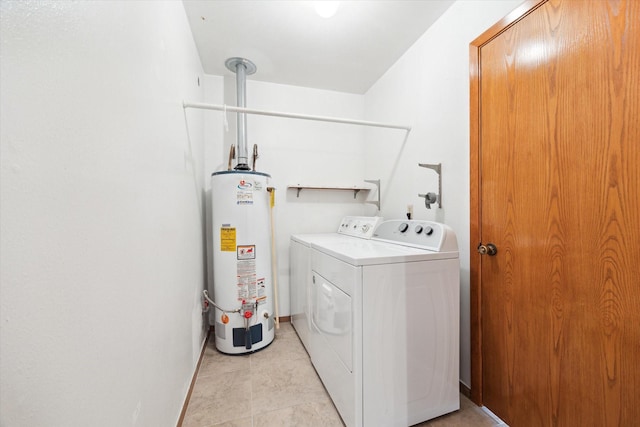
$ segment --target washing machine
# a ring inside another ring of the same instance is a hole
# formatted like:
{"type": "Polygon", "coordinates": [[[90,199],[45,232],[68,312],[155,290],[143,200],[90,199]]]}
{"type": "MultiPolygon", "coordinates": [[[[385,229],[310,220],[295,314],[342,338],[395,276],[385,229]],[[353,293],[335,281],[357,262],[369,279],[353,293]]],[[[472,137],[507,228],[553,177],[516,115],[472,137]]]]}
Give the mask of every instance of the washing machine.
{"type": "Polygon", "coordinates": [[[410,426],[459,409],[459,255],[455,233],[446,225],[428,221],[391,220],[379,223],[370,239],[329,239],[309,241],[310,266],[307,349],[312,362],[341,416],[346,426],[410,426]]]}

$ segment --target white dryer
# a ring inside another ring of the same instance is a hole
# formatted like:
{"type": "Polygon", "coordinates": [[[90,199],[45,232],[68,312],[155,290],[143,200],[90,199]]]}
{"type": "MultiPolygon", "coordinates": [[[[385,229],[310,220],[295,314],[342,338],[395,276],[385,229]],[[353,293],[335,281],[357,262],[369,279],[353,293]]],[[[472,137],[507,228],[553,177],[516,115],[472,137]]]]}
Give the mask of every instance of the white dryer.
{"type": "Polygon", "coordinates": [[[395,220],[382,222],[376,229],[371,239],[330,239],[311,241],[308,321],[309,329],[305,344],[318,373],[347,426],[410,426],[459,409],[459,257],[455,234],[447,225],[426,221],[395,220]]]}
{"type": "Polygon", "coordinates": [[[290,243],[290,301],[291,323],[309,353],[311,344],[310,337],[311,331],[310,298],[309,292],[311,287],[311,244],[321,244],[328,242],[355,239],[370,239],[377,225],[383,221],[382,217],[356,216],[346,216],[341,221],[336,232],[326,233],[292,235],[290,243]]]}

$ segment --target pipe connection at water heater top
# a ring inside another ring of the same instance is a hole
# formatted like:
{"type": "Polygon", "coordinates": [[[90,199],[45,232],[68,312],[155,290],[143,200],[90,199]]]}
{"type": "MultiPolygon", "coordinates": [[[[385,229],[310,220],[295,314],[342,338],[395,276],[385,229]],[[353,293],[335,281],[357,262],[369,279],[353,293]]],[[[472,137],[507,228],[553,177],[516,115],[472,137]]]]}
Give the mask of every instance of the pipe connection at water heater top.
{"type": "MultiPolygon", "coordinates": [[[[237,57],[226,59],[225,65],[228,69],[236,74],[236,96],[237,106],[241,108],[246,108],[246,76],[256,73],[257,68],[254,63],[246,59],[237,57]]],[[[237,112],[237,137],[238,161],[235,170],[250,170],[248,158],[247,128],[246,123],[246,113],[237,112]]]]}

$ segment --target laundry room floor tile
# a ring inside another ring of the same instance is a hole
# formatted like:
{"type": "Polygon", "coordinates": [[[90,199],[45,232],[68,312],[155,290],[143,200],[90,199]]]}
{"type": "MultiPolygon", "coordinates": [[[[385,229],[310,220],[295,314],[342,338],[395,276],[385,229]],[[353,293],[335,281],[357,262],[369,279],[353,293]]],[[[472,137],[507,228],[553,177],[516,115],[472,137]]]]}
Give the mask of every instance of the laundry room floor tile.
{"type": "Polygon", "coordinates": [[[252,407],[254,415],[301,404],[326,401],[327,394],[313,367],[308,360],[300,359],[294,359],[281,362],[275,362],[273,366],[268,367],[264,366],[252,373],[253,400],[252,407]]]}
{"type": "Polygon", "coordinates": [[[250,371],[250,355],[237,355],[231,356],[223,354],[217,351],[215,347],[215,341],[210,339],[205,350],[205,353],[198,374],[198,379],[205,377],[214,376],[229,372],[244,371],[250,371]]]}
{"type": "Polygon", "coordinates": [[[198,377],[191,396],[183,424],[184,427],[208,427],[250,416],[251,412],[251,379],[249,371],[222,372],[218,375],[205,377],[198,377]]]}
{"type": "MultiPolygon", "coordinates": [[[[183,427],[345,427],[296,333],[289,322],[282,322],[274,340],[268,347],[249,355],[225,355],[218,352],[212,336],[207,344],[183,422],[183,427]]],[[[460,395],[461,407],[459,411],[419,424],[420,427],[481,427],[502,426],[464,396],[460,395]]]]}
{"type": "Polygon", "coordinates": [[[331,401],[328,398],[323,402],[304,403],[296,406],[290,406],[285,408],[259,414],[254,416],[254,427],[296,427],[303,426],[342,427],[344,426],[331,401]]]}

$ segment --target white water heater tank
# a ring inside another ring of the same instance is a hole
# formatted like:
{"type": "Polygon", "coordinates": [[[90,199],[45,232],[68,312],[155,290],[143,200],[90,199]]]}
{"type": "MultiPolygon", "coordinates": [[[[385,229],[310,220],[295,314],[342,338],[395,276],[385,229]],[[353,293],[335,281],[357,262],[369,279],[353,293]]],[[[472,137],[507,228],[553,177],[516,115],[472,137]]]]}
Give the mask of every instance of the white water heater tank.
{"type": "Polygon", "coordinates": [[[270,194],[268,190],[270,175],[253,171],[232,170],[212,173],[211,181],[212,218],[213,238],[213,268],[214,272],[213,299],[219,308],[215,308],[215,346],[221,353],[232,354],[250,353],[263,348],[272,342],[275,336],[274,323],[274,306],[271,261],[270,194]]]}

